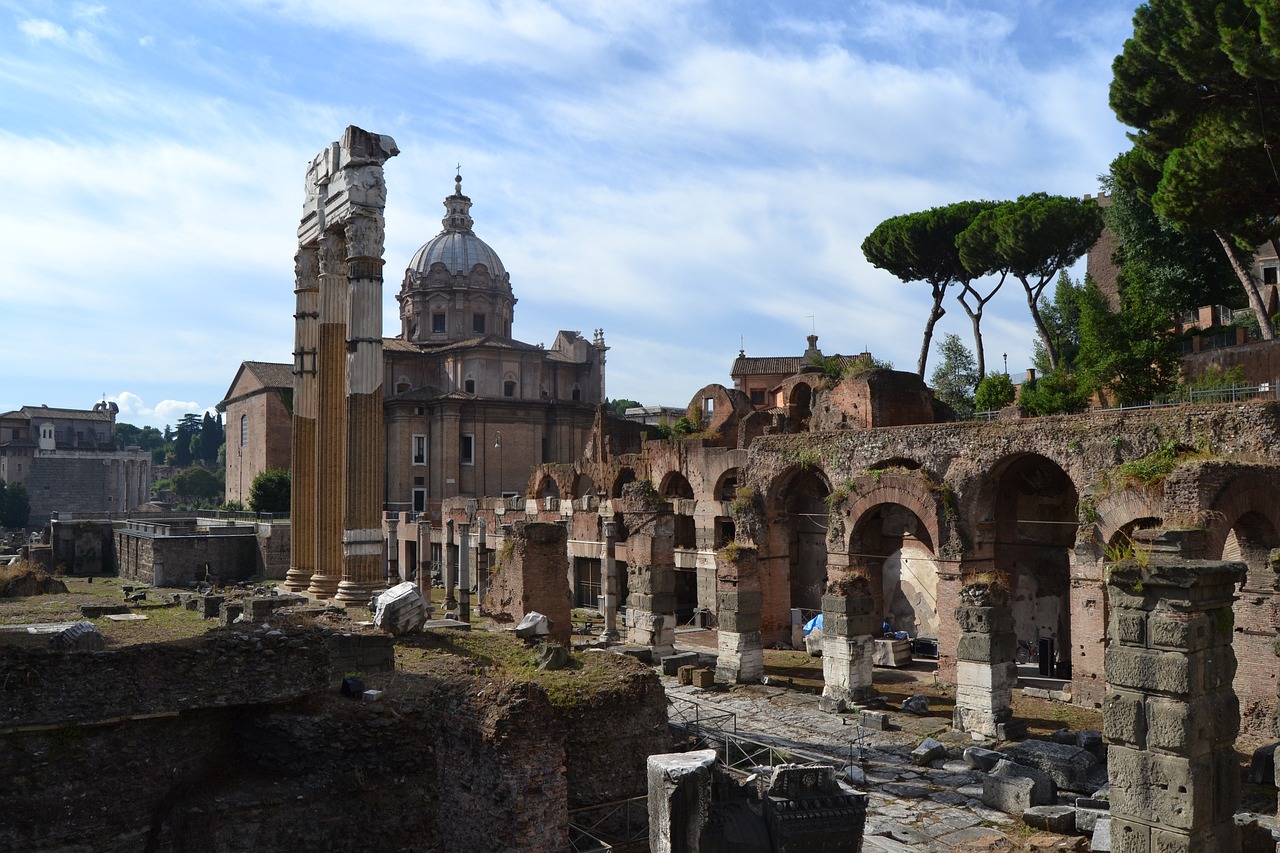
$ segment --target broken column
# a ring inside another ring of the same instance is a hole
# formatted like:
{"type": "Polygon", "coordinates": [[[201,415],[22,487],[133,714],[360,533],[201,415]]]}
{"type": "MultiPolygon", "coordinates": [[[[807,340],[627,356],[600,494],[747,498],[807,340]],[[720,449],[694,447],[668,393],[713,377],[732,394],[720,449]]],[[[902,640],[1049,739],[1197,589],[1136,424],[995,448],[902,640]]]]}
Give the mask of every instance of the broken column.
{"type": "Polygon", "coordinates": [[[1110,742],[1108,754],[1113,849],[1121,851],[1239,850],[1238,830],[1232,818],[1240,801],[1240,777],[1233,746],[1239,727],[1239,703],[1231,687],[1237,663],[1231,645],[1235,585],[1245,577],[1245,565],[1233,562],[1186,560],[1159,554],[1141,562],[1133,559],[1109,567],[1107,584],[1111,613],[1105,670],[1110,689],[1103,703],[1104,734],[1110,742]]]}
{"type": "Polygon", "coordinates": [[[392,587],[401,583],[399,567],[398,513],[384,513],[386,532],[386,552],[387,556],[386,585],[392,587]]]}
{"type": "Polygon", "coordinates": [[[602,575],[603,589],[598,603],[605,622],[600,638],[606,642],[617,642],[620,637],[617,627],[618,589],[618,570],[615,551],[616,547],[616,523],[610,518],[602,521],[603,546],[602,551],[602,575]]]}
{"type": "Polygon", "coordinates": [[[761,609],[763,598],[759,586],[758,552],[753,548],[735,544],[716,553],[717,578],[717,612],[719,621],[716,680],[729,683],[758,683],[764,675],[763,646],[761,631],[761,609]]]}
{"type": "Polygon", "coordinates": [[[630,532],[627,539],[629,595],[625,621],[628,643],[650,647],[655,660],[674,653],[676,610],[674,552],[674,517],[664,503],[665,508],[638,512],[629,512],[625,515],[630,532]]]}
{"type": "Polygon", "coordinates": [[[516,523],[500,552],[500,559],[491,584],[481,599],[481,612],[503,623],[517,623],[529,612],[539,612],[552,621],[551,639],[567,646],[571,639],[570,589],[568,580],[567,533],[562,525],[551,523],[516,523]]]}
{"type": "Polygon", "coordinates": [[[465,622],[470,622],[470,602],[471,568],[472,551],[470,539],[470,523],[459,523],[457,527],[458,533],[458,620],[465,622]]]}
{"type": "Polygon", "coordinates": [[[648,788],[649,846],[651,853],[695,853],[700,849],[701,835],[710,815],[713,777],[717,756],[715,750],[698,750],[684,753],[650,755],[647,760],[648,788]]]}
{"type": "Polygon", "coordinates": [[[971,733],[975,739],[986,737],[1004,740],[1018,733],[1013,731],[1012,690],[1018,680],[1015,659],[1016,639],[1006,593],[985,583],[969,583],[960,590],[960,605],[954,614],[961,633],[957,647],[956,696],[953,725],[956,730],[971,733]]]}
{"type": "Polygon", "coordinates": [[[824,710],[836,712],[846,709],[849,705],[865,699],[872,693],[872,662],[874,647],[872,632],[876,626],[873,601],[865,578],[854,578],[841,588],[833,589],[822,597],[823,621],[822,643],[824,687],[819,706],[824,710]]]}

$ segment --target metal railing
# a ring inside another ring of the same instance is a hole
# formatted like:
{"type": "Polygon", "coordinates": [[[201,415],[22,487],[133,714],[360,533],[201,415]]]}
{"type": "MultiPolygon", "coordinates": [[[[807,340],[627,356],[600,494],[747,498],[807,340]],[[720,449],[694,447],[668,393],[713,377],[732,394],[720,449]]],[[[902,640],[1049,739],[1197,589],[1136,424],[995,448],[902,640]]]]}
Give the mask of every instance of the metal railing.
{"type": "Polygon", "coordinates": [[[599,853],[603,851],[612,851],[619,847],[647,850],[649,823],[647,795],[571,810],[569,814],[569,840],[571,853],[599,853]]]}
{"type": "Polygon", "coordinates": [[[710,710],[698,703],[679,696],[669,695],[667,699],[668,703],[668,725],[680,733],[700,737],[710,734],[727,732],[737,734],[736,716],[733,712],[710,710]]]}

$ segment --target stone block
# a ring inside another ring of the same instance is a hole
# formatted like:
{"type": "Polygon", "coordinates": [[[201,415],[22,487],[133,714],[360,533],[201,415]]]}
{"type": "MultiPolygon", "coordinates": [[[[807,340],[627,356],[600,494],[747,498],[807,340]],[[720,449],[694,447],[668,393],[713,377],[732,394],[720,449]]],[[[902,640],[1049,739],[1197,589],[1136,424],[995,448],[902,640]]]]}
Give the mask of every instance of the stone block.
{"type": "Polygon", "coordinates": [[[1106,650],[1105,667],[1108,682],[1114,686],[1149,693],[1195,696],[1207,690],[1217,689],[1225,681],[1228,685],[1234,676],[1234,655],[1204,651],[1187,653],[1125,647],[1113,644],[1106,650]]]}
{"type": "Polygon", "coordinates": [[[714,687],[715,683],[715,671],[711,669],[695,669],[692,674],[692,680],[693,686],[698,688],[707,689],[714,687]]]}
{"type": "Polygon", "coordinates": [[[723,614],[726,610],[742,613],[752,612],[759,613],[761,609],[763,598],[762,592],[758,590],[738,590],[732,591],[716,592],[717,613],[723,614]]]}
{"type": "Polygon", "coordinates": [[[1024,823],[1033,828],[1044,830],[1062,835],[1070,834],[1076,831],[1076,811],[1074,807],[1058,805],[1044,805],[1032,807],[1023,812],[1022,817],[1024,823]]]}
{"type": "Polygon", "coordinates": [[[868,710],[861,710],[859,717],[859,722],[862,727],[872,730],[881,731],[888,731],[890,726],[888,713],[868,710]]]}
{"type": "Polygon", "coordinates": [[[995,736],[997,740],[1002,741],[1018,740],[1026,737],[1027,729],[1027,722],[1023,720],[1010,719],[1001,722],[997,722],[995,736]]]}
{"type": "Polygon", "coordinates": [[[1125,645],[1140,647],[1145,647],[1147,643],[1146,636],[1147,613],[1139,610],[1118,609],[1113,611],[1111,623],[1111,634],[1114,639],[1125,645]]]}
{"type": "Polygon", "coordinates": [[[1113,817],[1132,816],[1185,832],[1202,829],[1209,825],[1214,803],[1215,774],[1213,764],[1207,757],[1193,760],[1143,751],[1112,745],[1108,753],[1109,795],[1113,817]]]}
{"type": "Polygon", "coordinates": [[[874,601],[870,596],[846,596],[822,595],[822,608],[824,616],[824,629],[827,616],[872,616],[874,601]]]}
{"type": "Polygon", "coordinates": [[[686,665],[679,667],[677,675],[679,684],[685,686],[693,685],[693,674],[697,667],[693,665],[686,665]]]}
{"type": "Polygon", "coordinates": [[[970,767],[987,772],[991,771],[998,762],[1005,759],[1004,753],[976,746],[970,746],[963,751],[963,760],[970,767]]]}
{"type": "Polygon", "coordinates": [[[1009,632],[1000,632],[992,634],[967,633],[962,635],[958,643],[956,656],[958,660],[983,663],[998,663],[1014,661],[1016,649],[1016,636],[1009,632]]]}
{"type": "Polygon", "coordinates": [[[874,666],[897,667],[906,665],[912,662],[911,642],[903,640],[874,639],[873,644],[873,655],[872,662],[874,666]]]}
{"type": "Polygon", "coordinates": [[[194,600],[197,602],[196,613],[204,619],[216,618],[224,601],[224,596],[216,595],[206,595],[194,600]]]}
{"type": "Polygon", "coordinates": [[[242,614],[244,609],[242,604],[228,602],[223,604],[219,616],[221,626],[225,627],[229,626],[237,620],[242,614]]]}
{"type": "Polygon", "coordinates": [[[1198,651],[1212,646],[1221,645],[1223,639],[1230,640],[1230,634],[1215,634],[1212,630],[1212,623],[1209,615],[1202,612],[1189,613],[1174,611],[1157,610],[1150,614],[1147,621],[1148,643],[1149,647],[1183,651],[1198,651]]]}
{"type": "Polygon", "coordinates": [[[1186,755],[1210,751],[1233,742],[1239,730],[1239,703],[1234,693],[1223,691],[1216,692],[1188,701],[1150,696],[1146,701],[1147,736],[1145,748],[1164,750],[1186,755]]]}
{"type": "Polygon", "coordinates": [[[698,656],[696,652],[685,652],[672,655],[668,655],[661,658],[661,665],[664,675],[671,676],[676,676],[681,667],[687,665],[696,665],[698,662],[698,656]]]}
{"type": "Polygon", "coordinates": [[[1041,771],[1001,759],[983,781],[983,801],[986,805],[1009,814],[1020,816],[1032,806],[1053,804],[1055,799],[1054,785],[1051,779],[1041,771]]]}
{"type": "Polygon", "coordinates": [[[914,764],[921,766],[927,766],[935,760],[945,759],[947,755],[947,747],[932,737],[926,737],[911,753],[911,759],[914,764]]]}
{"type": "Polygon", "coordinates": [[[1145,698],[1142,694],[1125,691],[1110,691],[1103,698],[1103,736],[1112,743],[1128,745],[1138,749],[1144,749],[1146,745],[1147,722],[1145,698]]]}
{"type": "Polygon", "coordinates": [[[759,631],[761,627],[761,615],[758,610],[745,612],[721,609],[718,614],[719,628],[726,631],[741,633],[759,631]]]}
{"type": "Polygon", "coordinates": [[[1253,784],[1273,784],[1276,770],[1275,755],[1278,744],[1270,744],[1255,749],[1252,755],[1248,778],[1249,782],[1253,784]]]}
{"type": "Polygon", "coordinates": [[[1047,774],[1053,781],[1058,790],[1086,793],[1094,791],[1107,780],[1106,772],[1093,754],[1077,746],[1041,740],[1028,740],[1008,746],[1004,752],[1012,760],[1024,766],[1037,768],[1047,774]]]}
{"type": "MultiPolygon", "coordinates": [[[[1108,816],[1097,820],[1092,833],[1090,847],[1091,853],[1111,853],[1112,849],[1111,835],[1112,829],[1112,818],[1108,816]]],[[[1126,846],[1125,850],[1134,853],[1146,853],[1149,849],[1150,840],[1148,831],[1144,831],[1134,838],[1132,844],[1126,846]]],[[[1130,829],[1134,829],[1134,825],[1131,821],[1127,825],[1130,829]]]]}
{"type": "Polygon", "coordinates": [[[842,637],[870,636],[876,628],[877,623],[873,616],[868,615],[852,616],[824,614],[824,634],[828,634],[842,637]]]}
{"type": "Polygon", "coordinates": [[[1081,730],[1075,734],[1075,744],[1091,753],[1100,763],[1105,761],[1106,753],[1106,746],[1101,732],[1096,730],[1081,730]]]}
{"type": "Polygon", "coordinates": [[[849,707],[848,703],[845,698],[833,696],[824,695],[819,697],[818,702],[818,707],[821,712],[832,714],[843,713],[847,711],[849,707]]]}
{"type": "Polygon", "coordinates": [[[722,629],[718,633],[716,672],[717,679],[726,683],[752,683],[759,682],[764,673],[762,640],[760,632],[733,633],[722,629]]]}
{"type": "Polygon", "coordinates": [[[1075,812],[1075,831],[1084,834],[1091,834],[1099,821],[1110,817],[1110,812],[1105,803],[1100,806],[1093,805],[1083,806],[1079,803],[1084,801],[1097,803],[1102,801],[1086,800],[1082,798],[1076,801],[1075,812]]]}
{"type": "Polygon", "coordinates": [[[955,612],[955,617],[962,633],[972,633],[983,634],[1004,633],[1012,630],[1012,613],[1008,607],[958,607],[955,612]]]}
{"type": "Polygon", "coordinates": [[[986,690],[1010,690],[1016,685],[1017,679],[1016,665],[1012,662],[989,664],[962,660],[957,663],[956,674],[957,689],[966,688],[978,688],[986,690]]]}

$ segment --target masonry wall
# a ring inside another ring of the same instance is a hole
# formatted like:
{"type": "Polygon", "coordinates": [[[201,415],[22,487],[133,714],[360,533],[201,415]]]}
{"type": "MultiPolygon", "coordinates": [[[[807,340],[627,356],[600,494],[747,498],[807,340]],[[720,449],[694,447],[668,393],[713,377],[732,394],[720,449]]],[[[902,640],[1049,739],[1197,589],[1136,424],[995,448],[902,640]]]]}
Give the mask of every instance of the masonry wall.
{"type": "Polygon", "coordinates": [[[1182,360],[1182,374],[1189,378],[1196,378],[1215,368],[1225,371],[1237,366],[1242,366],[1246,381],[1251,384],[1270,383],[1274,389],[1280,381],[1280,341],[1262,341],[1254,343],[1199,352],[1184,356],[1182,360]]]}
{"type": "Polygon", "coordinates": [[[55,853],[209,850],[501,850],[534,853],[567,849],[568,804],[644,793],[642,753],[651,744],[665,747],[665,699],[655,676],[638,665],[595,702],[555,709],[539,686],[458,675],[445,679],[400,674],[382,702],[357,702],[336,695],[340,677],[321,631],[292,631],[277,636],[226,631],[201,640],[103,652],[67,654],[0,646],[0,799],[23,804],[0,821],[0,849],[55,853]]]}

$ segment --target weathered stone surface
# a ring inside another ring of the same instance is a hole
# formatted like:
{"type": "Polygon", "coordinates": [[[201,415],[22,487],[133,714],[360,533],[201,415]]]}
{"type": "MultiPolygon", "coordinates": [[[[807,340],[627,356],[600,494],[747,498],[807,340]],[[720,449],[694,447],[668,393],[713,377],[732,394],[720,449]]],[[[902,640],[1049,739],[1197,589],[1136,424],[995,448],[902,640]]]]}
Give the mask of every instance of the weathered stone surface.
{"type": "MultiPolygon", "coordinates": [[[[1091,838],[1090,848],[1091,853],[1108,853],[1112,852],[1111,835],[1112,822],[1110,817],[1101,817],[1096,821],[1091,838]]],[[[1129,849],[1136,850],[1141,850],[1149,848],[1136,846],[1129,849]]]]}
{"type": "Polygon", "coordinates": [[[889,640],[876,638],[873,642],[873,666],[897,667],[909,664],[912,660],[911,645],[909,641],[889,640]]]}
{"type": "Polygon", "coordinates": [[[889,717],[887,713],[883,712],[868,710],[864,710],[860,712],[859,723],[865,728],[880,731],[885,731],[890,728],[889,717]]]}
{"type": "Polygon", "coordinates": [[[987,772],[993,769],[998,762],[1005,759],[1005,753],[976,746],[972,746],[965,749],[963,753],[963,759],[968,766],[987,772]]]}
{"type": "Polygon", "coordinates": [[[1060,834],[1067,834],[1076,831],[1076,811],[1074,807],[1057,805],[1032,806],[1022,813],[1022,819],[1028,826],[1060,834]]]}
{"type": "Polygon", "coordinates": [[[1028,740],[1008,746],[1004,751],[1009,758],[1022,765],[1036,768],[1048,774],[1059,790],[1087,793],[1093,791],[1107,779],[1106,772],[1091,753],[1076,746],[1040,740],[1028,740]]]}
{"type": "Polygon", "coordinates": [[[928,698],[921,694],[915,694],[903,700],[902,709],[918,716],[927,716],[930,712],[928,698]]]}
{"type": "Polygon", "coordinates": [[[1020,816],[1032,806],[1053,804],[1056,794],[1053,781],[1043,772],[1031,767],[1026,767],[1007,760],[1000,760],[983,781],[983,803],[1006,813],[1020,816]]]}
{"type": "Polygon", "coordinates": [[[661,657],[661,665],[664,675],[673,676],[678,675],[679,669],[683,666],[687,665],[696,666],[698,662],[698,654],[695,652],[685,652],[661,657]]]}
{"type": "Polygon", "coordinates": [[[933,738],[926,738],[911,752],[911,760],[915,765],[927,766],[932,762],[947,757],[947,747],[933,738]]]}
{"type": "Polygon", "coordinates": [[[649,837],[651,853],[678,853],[698,850],[700,835],[710,813],[712,773],[716,760],[715,750],[700,750],[691,752],[648,756],[648,771],[649,837]]]}

